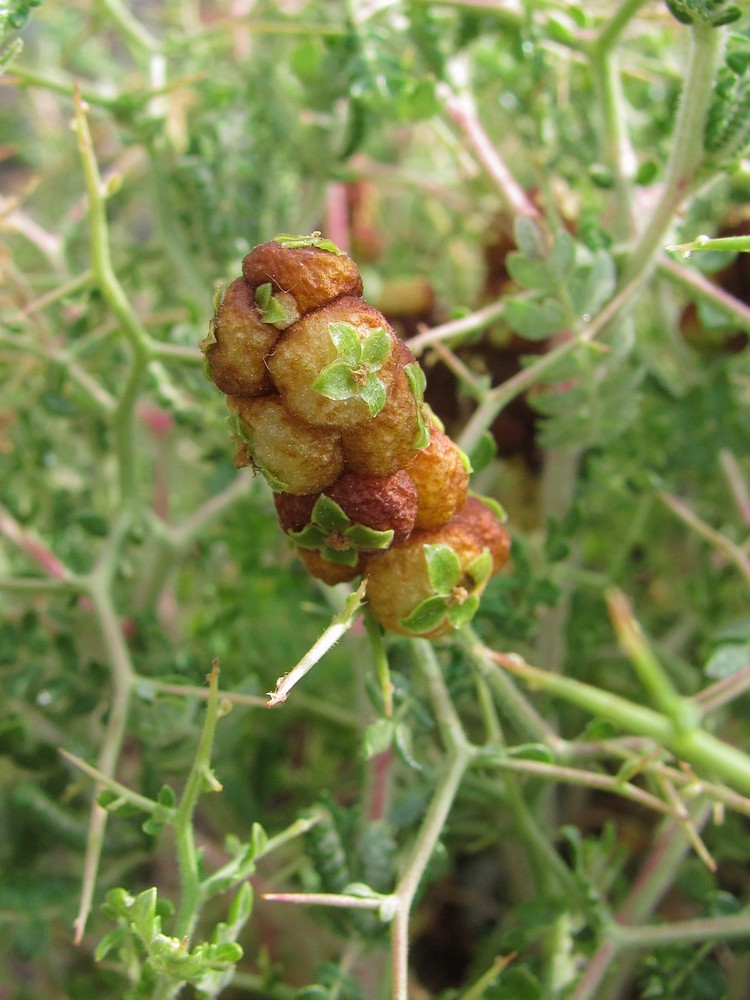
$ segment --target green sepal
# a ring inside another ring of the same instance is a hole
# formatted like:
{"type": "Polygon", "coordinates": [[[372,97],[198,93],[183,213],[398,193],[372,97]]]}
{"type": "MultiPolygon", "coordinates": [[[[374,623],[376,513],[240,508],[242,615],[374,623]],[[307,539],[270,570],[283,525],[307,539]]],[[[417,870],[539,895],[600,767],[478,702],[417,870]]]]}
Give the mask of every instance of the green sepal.
{"type": "Polygon", "coordinates": [[[371,417],[375,417],[383,408],[387,400],[387,392],[384,383],[374,374],[368,377],[363,385],[359,389],[359,396],[367,407],[371,417]]]}
{"type": "Polygon", "coordinates": [[[282,481],[262,463],[256,457],[252,440],[238,413],[233,412],[228,415],[226,421],[232,435],[247,445],[255,468],[260,472],[274,492],[290,492],[288,485],[282,481]]]}
{"type": "Polygon", "coordinates": [[[465,571],[472,579],[476,587],[482,586],[491,575],[493,564],[492,556],[489,549],[485,548],[482,553],[467,564],[465,571]]]}
{"type": "Polygon", "coordinates": [[[337,350],[338,358],[353,366],[359,365],[362,355],[362,344],[356,327],[351,323],[344,321],[330,323],[328,328],[329,334],[337,350]]]}
{"type": "Polygon", "coordinates": [[[287,532],[288,536],[298,547],[306,549],[319,549],[325,544],[326,534],[318,525],[309,522],[304,528],[299,531],[295,531],[291,530],[287,532]]]}
{"type": "Polygon", "coordinates": [[[199,350],[205,355],[209,348],[218,342],[215,333],[216,322],[214,316],[210,321],[207,335],[199,341],[199,350]]]}
{"type": "Polygon", "coordinates": [[[279,243],[282,247],[291,249],[295,248],[310,247],[315,247],[333,253],[338,256],[343,256],[347,253],[338,247],[334,242],[321,236],[321,233],[316,231],[311,234],[305,235],[298,235],[282,233],[273,237],[273,241],[279,243]]]}
{"type": "Polygon", "coordinates": [[[495,515],[500,523],[505,524],[508,519],[507,513],[501,504],[493,498],[488,496],[469,491],[469,496],[478,500],[490,509],[495,515]]]}
{"type": "Polygon", "coordinates": [[[456,445],[459,457],[463,468],[467,475],[471,475],[474,471],[470,457],[463,449],[456,445]]]}
{"type": "Polygon", "coordinates": [[[426,385],[426,378],[420,366],[416,361],[404,366],[404,371],[408,381],[410,389],[416,404],[416,411],[418,430],[414,442],[414,447],[421,450],[429,445],[430,439],[430,433],[428,424],[425,420],[425,416],[423,408],[423,396],[426,385]]]}
{"type": "Polygon", "coordinates": [[[475,615],[479,607],[479,597],[475,594],[470,594],[464,601],[449,606],[448,611],[448,616],[450,623],[453,628],[459,628],[469,623],[475,615]]]}
{"type": "Polygon", "coordinates": [[[425,544],[424,551],[429,581],[434,592],[442,597],[446,597],[450,595],[453,589],[460,581],[462,574],[461,566],[458,556],[450,546],[443,544],[425,544]]]}
{"type": "Polygon", "coordinates": [[[373,529],[361,524],[353,524],[345,533],[347,539],[351,541],[353,545],[360,549],[387,549],[390,545],[394,536],[394,532],[392,529],[382,530],[373,529]]]}
{"type": "Polygon", "coordinates": [[[351,525],[351,521],[340,506],[324,493],[317,498],[311,513],[311,522],[321,528],[327,535],[336,532],[343,532],[351,525]]]}
{"type": "Polygon", "coordinates": [[[391,339],[386,329],[382,327],[376,327],[363,340],[361,347],[361,363],[373,371],[380,369],[390,355],[392,346],[391,339]]]}
{"type": "Polygon", "coordinates": [[[356,566],[359,558],[359,554],[355,548],[339,549],[331,547],[327,545],[323,545],[319,550],[322,557],[329,562],[339,565],[344,565],[350,567],[356,566]]]}
{"type": "Polygon", "coordinates": [[[431,631],[439,626],[446,618],[447,610],[444,597],[438,596],[431,596],[422,601],[408,616],[400,621],[401,626],[410,631],[418,634],[431,631]]]}
{"type": "Polygon", "coordinates": [[[211,365],[208,357],[204,357],[202,364],[202,373],[205,378],[213,383],[213,378],[211,365]]]}
{"type": "Polygon", "coordinates": [[[288,301],[284,302],[277,296],[273,294],[273,287],[270,282],[259,285],[255,292],[255,299],[262,321],[281,330],[286,328],[299,319],[299,313],[293,300],[290,296],[284,296],[288,301]]]}
{"type": "Polygon", "coordinates": [[[312,389],[329,399],[336,401],[346,400],[359,394],[362,387],[355,382],[350,365],[346,360],[336,359],[324,368],[312,383],[312,389]]]}

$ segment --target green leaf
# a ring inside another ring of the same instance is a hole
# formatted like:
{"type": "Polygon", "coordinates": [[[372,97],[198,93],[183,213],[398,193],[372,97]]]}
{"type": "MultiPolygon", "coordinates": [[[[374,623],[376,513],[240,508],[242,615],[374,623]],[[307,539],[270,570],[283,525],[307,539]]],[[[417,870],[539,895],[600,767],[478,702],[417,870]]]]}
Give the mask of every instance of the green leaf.
{"type": "Polygon", "coordinates": [[[416,414],[418,429],[414,443],[414,447],[421,450],[429,445],[430,435],[429,427],[424,416],[423,396],[426,385],[426,378],[420,366],[416,361],[404,366],[404,372],[407,378],[411,392],[416,404],[416,414]]]}
{"type": "Polygon", "coordinates": [[[704,668],[705,675],[714,680],[720,680],[729,676],[750,665],[750,642],[746,643],[731,643],[720,646],[710,657],[704,668]]]}
{"type": "Polygon", "coordinates": [[[274,236],[273,241],[278,243],[286,248],[316,247],[330,252],[342,257],[347,254],[342,250],[332,241],[321,236],[320,232],[315,232],[308,235],[298,235],[282,233],[274,236]]]}
{"type": "Polygon", "coordinates": [[[497,443],[491,433],[485,430],[475,445],[471,452],[469,457],[472,468],[475,472],[481,472],[490,465],[497,455],[497,443]]]}
{"type": "Polygon", "coordinates": [[[312,389],[329,399],[336,401],[348,399],[359,394],[360,389],[353,377],[350,364],[344,360],[338,359],[325,367],[312,383],[312,389]]]}
{"type": "Polygon", "coordinates": [[[362,359],[363,346],[356,327],[352,324],[345,321],[331,322],[328,327],[329,333],[338,353],[340,359],[354,366],[358,365],[362,359]]]}
{"type": "Polygon", "coordinates": [[[358,549],[377,549],[381,550],[389,547],[394,537],[394,532],[392,529],[384,530],[378,530],[359,524],[355,524],[346,530],[345,535],[348,540],[358,549]]]}
{"type": "Polygon", "coordinates": [[[576,248],[575,239],[563,228],[556,236],[547,261],[548,267],[558,280],[559,285],[567,282],[575,265],[576,248]]]}
{"type": "Polygon", "coordinates": [[[370,375],[360,389],[359,395],[367,407],[371,417],[375,417],[383,408],[387,400],[387,392],[384,383],[375,375],[370,375]]]}
{"type": "Polygon", "coordinates": [[[309,523],[304,528],[299,531],[287,531],[288,536],[298,547],[308,549],[318,549],[325,544],[326,534],[324,530],[317,524],[309,523]]]}
{"type": "Polygon", "coordinates": [[[95,951],[95,960],[98,962],[102,961],[110,951],[121,948],[127,942],[131,940],[131,934],[127,927],[119,927],[106,934],[99,943],[95,951]]]}
{"type": "Polygon", "coordinates": [[[339,505],[324,492],[318,498],[313,507],[311,515],[311,521],[322,529],[327,535],[336,532],[342,532],[352,524],[350,520],[339,505]]]}
{"type": "Polygon", "coordinates": [[[368,760],[381,754],[390,748],[394,738],[395,728],[393,720],[382,718],[367,726],[364,736],[364,745],[365,755],[368,760]]]}
{"type": "Polygon", "coordinates": [[[427,544],[423,547],[430,584],[436,593],[444,597],[450,595],[454,587],[459,583],[462,573],[460,561],[456,553],[448,544],[427,544]]]}
{"type": "Polygon", "coordinates": [[[505,259],[505,263],[507,270],[514,282],[523,287],[549,293],[557,291],[557,280],[544,259],[532,259],[519,252],[510,252],[505,259]]]}
{"type": "Polygon", "coordinates": [[[152,887],[140,893],[133,901],[129,913],[129,918],[137,934],[145,943],[149,943],[161,930],[161,922],[156,912],[157,894],[157,887],[152,887]]]}
{"type": "Polygon", "coordinates": [[[447,613],[445,598],[441,596],[432,596],[423,601],[405,618],[399,622],[406,629],[417,634],[428,632],[440,625],[445,618],[447,613]]]}
{"type": "Polygon", "coordinates": [[[365,337],[361,347],[361,362],[372,371],[377,371],[385,362],[391,353],[392,347],[391,337],[385,328],[378,327],[365,337]]]}
{"type": "Polygon", "coordinates": [[[493,561],[489,549],[485,549],[482,553],[466,565],[466,572],[471,578],[477,587],[481,586],[489,577],[492,571],[493,561]]]}
{"type": "Polygon", "coordinates": [[[479,597],[475,594],[471,594],[462,602],[451,605],[448,609],[448,617],[452,627],[459,628],[469,623],[476,613],[479,607],[479,597]]]}
{"type": "Polygon", "coordinates": [[[539,223],[534,219],[528,216],[520,215],[515,220],[513,228],[514,240],[519,252],[527,258],[533,260],[544,260],[547,253],[547,241],[544,231],[539,223]]]}
{"type": "Polygon", "coordinates": [[[569,317],[567,312],[561,304],[555,299],[548,298],[541,303],[527,298],[508,298],[506,302],[505,318],[509,326],[517,333],[529,340],[540,340],[548,338],[566,328],[569,324],[569,317]]]}

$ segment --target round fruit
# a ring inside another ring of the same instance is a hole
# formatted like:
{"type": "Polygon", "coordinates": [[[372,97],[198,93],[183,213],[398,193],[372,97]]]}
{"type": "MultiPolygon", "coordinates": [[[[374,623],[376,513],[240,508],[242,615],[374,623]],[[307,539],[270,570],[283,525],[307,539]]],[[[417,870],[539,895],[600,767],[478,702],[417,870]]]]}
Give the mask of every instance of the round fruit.
{"type": "Polygon", "coordinates": [[[237,436],[246,443],[253,463],[264,476],[274,490],[297,494],[317,493],[334,481],[343,470],[343,455],[339,435],[334,431],[305,425],[291,416],[275,395],[254,398],[228,397],[228,406],[235,416],[234,429],[237,436]]]}
{"type": "Polygon", "coordinates": [[[409,473],[415,484],[418,496],[418,506],[415,527],[419,529],[435,528],[447,522],[465,503],[469,478],[459,449],[445,433],[433,425],[430,429],[430,443],[418,453],[409,467],[409,473]]]}
{"type": "Polygon", "coordinates": [[[361,296],[362,282],[356,264],[348,255],[335,253],[315,246],[287,247],[276,240],[256,246],[243,260],[243,274],[254,290],[267,283],[271,283],[273,291],[289,293],[294,299],[300,316],[345,295],[361,296]]]}
{"type": "Polygon", "coordinates": [[[272,391],[272,385],[265,363],[265,358],[280,336],[279,330],[263,321],[253,298],[253,291],[244,278],[237,278],[227,287],[212,323],[211,333],[202,344],[211,379],[221,391],[229,395],[256,396],[272,391]]]}

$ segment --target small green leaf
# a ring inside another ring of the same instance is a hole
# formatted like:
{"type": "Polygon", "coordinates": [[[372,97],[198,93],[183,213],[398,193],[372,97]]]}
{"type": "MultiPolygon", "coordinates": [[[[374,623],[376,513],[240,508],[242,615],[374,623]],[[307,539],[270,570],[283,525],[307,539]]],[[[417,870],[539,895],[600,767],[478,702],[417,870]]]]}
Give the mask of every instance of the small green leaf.
{"type": "Polygon", "coordinates": [[[256,289],[255,297],[263,322],[284,329],[299,318],[299,313],[293,301],[288,295],[284,297],[288,300],[284,303],[280,298],[273,294],[271,283],[265,283],[256,289]]]}
{"type": "Polygon", "coordinates": [[[356,327],[352,324],[344,321],[330,323],[328,327],[329,333],[338,353],[338,358],[356,367],[362,359],[363,346],[356,327]]]}
{"type": "Polygon", "coordinates": [[[515,332],[529,340],[540,340],[545,339],[559,332],[569,325],[569,318],[567,312],[557,300],[550,298],[540,302],[523,298],[507,298],[505,317],[508,324],[515,332]]]}
{"type": "Polygon", "coordinates": [[[527,743],[518,745],[509,749],[506,755],[512,758],[528,760],[544,763],[554,763],[554,756],[548,747],[540,743],[527,743]]]}
{"type": "Polygon", "coordinates": [[[384,383],[376,375],[370,375],[360,389],[359,395],[367,407],[371,417],[375,417],[383,408],[387,400],[387,392],[384,383]]]}
{"type": "Polygon", "coordinates": [[[131,936],[127,927],[119,927],[106,934],[99,943],[95,952],[95,960],[98,962],[102,961],[111,950],[118,949],[130,940],[131,936]]]}
{"type": "Polygon", "coordinates": [[[529,259],[543,260],[546,256],[547,246],[545,234],[539,223],[529,216],[519,215],[515,220],[513,228],[514,239],[517,249],[529,259]]]}
{"type": "Polygon", "coordinates": [[[251,915],[253,906],[253,891],[252,884],[248,881],[244,881],[240,886],[231,903],[227,917],[227,922],[229,926],[243,925],[251,915]]]}
{"type": "Polygon", "coordinates": [[[381,754],[390,748],[393,741],[395,730],[393,720],[382,718],[377,720],[366,728],[364,736],[364,743],[365,755],[368,760],[381,754]]]}
{"type": "Polygon", "coordinates": [[[306,549],[318,549],[325,544],[326,534],[324,530],[317,524],[309,523],[304,528],[299,531],[290,531],[287,533],[289,537],[298,547],[306,549]]]}
{"type": "Polygon", "coordinates": [[[549,293],[556,291],[557,282],[545,259],[532,259],[519,252],[510,252],[505,259],[506,269],[515,283],[523,287],[549,293]]]}
{"type": "Polygon", "coordinates": [[[314,247],[325,250],[339,256],[346,255],[345,251],[342,250],[332,241],[321,236],[321,232],[315,232],[308,235],[298,235],[282,233],[275,236],[272,240],[287,248],[291,248],[314,247]]]}
{"type": "Polygon", "coordinates": [[[469,495],[480,501],[486,506],[490,508],[497,518],[500,523],[506,523],[508,519],[507,513],[500,503],[498,501],[491,497],[479,494],[471,491],[469,495]]]}
{"type": "Polygon", "coordinates": [[[487,468],[495,458],[497,454],[497,442],[491,433],[485,429],[469,455],[472,468],[476,472],[480,472],[487,468]]]}
{"type": "Polygon", "coordinates": [[[567,281],[575,264],[576,247],[575,240],[566,230],[562,229],[556,236],[547,261],[549,268],[561,284],[567,281]]]}
{"type": "Polygon", "coordinates": [[[318,526],[327,534],[342,532],[350,526],[351,522],[340,506],[324,493],[319,496],[314,505],[311,515],[311,521],[318,526]]]}
{"type": "Polygon", "coordinates": [[[416,361],[404,366],[404,372],[407,378],[411,392],[416,404],[416,413],[418,429],[414,443],[414,447],[421,450],[429,445],[430,435],[429,427],[425,419],[423,403],[423,396],[426,385],[426,378],[420,366],[416,361]]]}
{"type": "Polygon", "coordinates": [[[479,597],[475,594],[471,594],[462,602],[451,605],[448,609],[448,618],[453,628],[459,628],[467,624],[471,621],[479,607],[479,597]]]}
{"type": "Polygon", "coordinates": [[[710,657],[704,668],[705,675],[714,680],[721,680],[750,665],[750,643],[728,643],[719,647],[710,657]]]}
{"type": "Polygon", "coordinates": [[[399,622],[406,629],[417,634],[428,632],[439,626],[446,616],[447,612],[445,597],[441,596],[432,596],[423,601],[405,618],[399,622]]]}
{"type": "Polygon", "coordinates": [[[485,549],[482,553],[466,565],[466,572],[471,578],[477,587],[481,586],[489,577],[492,571],[493,561],[489,549],[485,549]]]}
{"type": "Polygon", "coordinates": [[[385,328],[379,326],[364,338],[361,350],[361,362],[372,371],[377,371],[385,362],[391,353],[392,345],[391,338],[385,328]]]}
{"type": "Polygon", "coordinates": [[[312,383],[312,389],[329,399],[336,401],[348,399],[359,394],[360,389],[353,377],[350,364],[346,360],[338,359],[323,369],[312,383]]]}
{"type": "Polygon", "coordinates": [[[459,582],[462,574],[460,561],[456,553],[450,546],[443,544],[425,544],[424,552],[430,583],[435,593],[444,597],[450,595],[453,589],[459,582]]]}
{"type": "Polygon", "coordinates": [[[359,524],[354,524],[349,528],[345,530],[345,537],[358,549],[385,549],[389,547],[394,537],[394,532],[392,529],[384,530],[378,530],[359,524]]]}
{"type": "Polygon", "coordinates": [[[351,567],[356,566],[359,556],[355,548],[351,547],[341,548],[335,547],[328,545],[323,545],[320,550],[321,556],[329,562],[339,565],[343,565],[351,567]]]}

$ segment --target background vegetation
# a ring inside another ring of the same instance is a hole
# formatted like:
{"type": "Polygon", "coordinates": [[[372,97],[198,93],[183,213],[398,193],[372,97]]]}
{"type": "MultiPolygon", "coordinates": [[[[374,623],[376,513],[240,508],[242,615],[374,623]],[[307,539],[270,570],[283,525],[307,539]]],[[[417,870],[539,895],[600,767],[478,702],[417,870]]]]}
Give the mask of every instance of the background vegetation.
{"type": "Polygon", "coordinates": [[[296,0],[234,2],[0,2],[2,234],[0,453],[0,921],[0,998],[148,997],[373,998],[735,1000],[746,996],[750,967],[750,771],[747,687],[750,683],[750,369],[747,246],[750,20],[726,1],[296,0]],[[366,277],[366,293],[411,340],[427,372],[430,402],[474,458],[474,487],[506,506],[514,543],[512,567],[490,585],[473,629],[434,644],[384,638],[360,616],[358,598],[314,586],[280,534],[265,484],[233,469],[221,397],[203,377],[197,343],[206,332],[214,289],[238,273],[243,253],[277,233],[316,230],[349,248],[366,277]],[[345,636],[272,712],[264,695],[324,634],[345,636]],[[730,250],[682,246],[702,235],[735,238],[730,250]]]}

